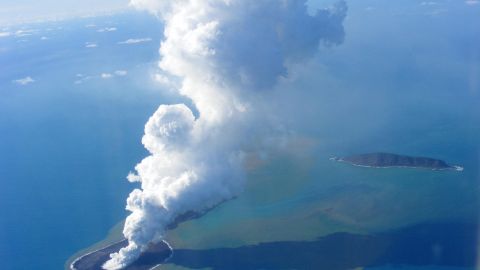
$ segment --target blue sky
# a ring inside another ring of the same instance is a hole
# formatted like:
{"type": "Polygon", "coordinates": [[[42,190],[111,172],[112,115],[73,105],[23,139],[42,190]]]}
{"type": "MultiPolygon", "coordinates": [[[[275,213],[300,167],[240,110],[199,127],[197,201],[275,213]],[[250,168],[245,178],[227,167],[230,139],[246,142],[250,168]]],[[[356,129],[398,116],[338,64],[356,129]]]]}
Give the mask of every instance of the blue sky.
{"type": "Polygon", "coordinates": [[[40,1],[36,0],[0,0],[0,24],[10,24],[19,22],[53,18],[61,16],[68,16],[99,13],[97,12],[116,10],[128,7],[128,0],[84,0],[80,1],[76,0],[44,0],[40,1]]]}

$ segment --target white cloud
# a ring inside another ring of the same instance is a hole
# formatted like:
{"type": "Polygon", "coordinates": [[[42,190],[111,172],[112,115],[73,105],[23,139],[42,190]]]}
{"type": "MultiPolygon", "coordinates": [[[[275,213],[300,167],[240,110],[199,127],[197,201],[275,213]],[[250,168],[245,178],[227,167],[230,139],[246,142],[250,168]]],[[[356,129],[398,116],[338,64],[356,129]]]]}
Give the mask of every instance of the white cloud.
{"type": "Polygon", "coordinates": [[[98,44],[97,44],[93,42],[86,42],[85,45],[86,48],[94,48],[98,47],[98,44]]]}
{"type": "Polygon", "coordinates": [[[110,73],[103,73],[99,76],[103,79],[109,79],[113,77],[114,76],[110,73]]]}
{"type": "Polygon", "coordinates": [[[113,73],[117,76],[125,76],[129,73],[125,70],[117,70],[113,73]]]}
{"type": "Polygon", "coordinates": [[[119,44],[135,44],[149,42],[153,40],[150,38],[140,38],[138,39],[130,39],[120,42],[117,43],[119,44]]]}
{"type": "Polygon", "coordinates": [[[127,75],[128,75],[128,71],[124,70],[117,70],[112,73],[114,74],[110,73],[102,73],[100,76],[100,78],[105,79],[110,79],[114,77],[123,77],[127,75]]]}
{"type": "Polygon", "coordinates": [[[94,77],[90,76],[86,76],[82,74],[76,74],[77,80],[74,81],[75,84],[81,84],[92,79],[94,77]]]}
{"type": "Polygon", "coordinates": [[[97,32],[112,32],[117,30],[117,28],[115,27],[108,27],[104,28],[97,30],[97,32]]]}
{"type": "Polygon", "coordinates": [[[158,73],[153,75],[153,79],[160,84],[165,87],[170,88],[178,88],[178,85],[173,82],[169,77],[158,73]]]}
{"type": "Polygon", "coordinates": [[[15,36],[18,37],[24,37],[34,35],[32,34],[36,31],[34,30],[19,30],[15,32],[15,36]]]}
{"type": "Polygon", "coordinates": [[[111,73],[110,72],[106,72],[96,75],[87,75],[81,74],[79,73],[75,75],[76,79],[74,82],[76,84],[81,84],[88,81],[92,79],[112,79],[116,77],[123,77],[128,75],[128,71],[126,70],[117,70],[111,73]]]}
{"type": "Polygon", "coordinates": [[[133,183],[134,182],[141,182],[141,180],[138,175],[134,174],[133,172],[129,172],[128,176],[127,174],[127,179],[128,181],[133,183]]]}
{"type": "Polygon", "coordinates": [[[103,267],[107,269],[119,269],[133,262],[150,243],[162,240],[167,226],[178,216],[189,211],[202,212],[237,195],[242,191],[245,180],[243,166],[246,145],[262,151],[263,142],[270,142],[281,124],[275,123],[276,115],[274,110],[269,112],[271,99],[265,97],[265,93],[272,92],[281,77],[288,77],[290,67],[306,62],[314,56],[320,43],[332,45],[341,43],[344,37],[343,22],[348,8],[343,0],[328,9],[322,10],[311,17],[307,11],[306,0],[284,1],[272,0],[256,1],[234,0],[213,0],[207,1],[185,0],[174,1],[152,0],[132,0],[131,4],[136,7],[149,10],[165,21],[164,38],[160,48],[161,59],[159,66],[164,74],[155,76],[156,81],[170,83],[169,77],[180,79],[178,93],[189,98],[198,112],[198,117],[194,116],[192,109],[183,104],[161,105],[146,123],[142,143],[151,154],[135,166],[135,173],[128,176],[129,181],[141,182],[141,187],[132,191],[128,198],[126,207],[131,213],[126,220],[123,232],[129,242],[128,246],[111,255],[111,259],[103,267]]]}
{"type": "Polygon", "coordinates": [[[0,32],[0,38],[4,37],[8,37],[12,35],[11,34],[10,32],[0,32]]]}
{"type": "Polygon", "coordinates": [[[49,38],[45,36],[43,36],[39,39],[44,40],[48,40],[49,38]]]}
{"type": "Polygon", "coordinates": [[[27,85],[35,82],[36,81],[29,76],[27,76],[27,77],[15,80],[13,82],[19,85],[27,85]]]}

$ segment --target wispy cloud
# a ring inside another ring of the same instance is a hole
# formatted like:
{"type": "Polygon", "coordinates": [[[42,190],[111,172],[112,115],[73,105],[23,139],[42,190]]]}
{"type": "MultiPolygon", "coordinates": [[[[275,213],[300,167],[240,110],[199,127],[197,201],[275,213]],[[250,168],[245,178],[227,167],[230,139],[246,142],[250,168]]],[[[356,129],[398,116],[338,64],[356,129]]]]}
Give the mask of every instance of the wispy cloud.
{"type": "Polygon", "coordinates": [[[35,80],[29,76],[26,77],[21,79],[14,80],[13,83],[15,83],[19,85],[27,85],[32,83],[36,81],[35,80]]]}
{"type": "Polygon", "coordinates": [[[129,73],[125,70],[117,70],[113,73],[117,76],[125,76],[129,73]]]}
{"type": "Polygon", "coordinates": [[[106,80],[108,79],[112,79],[116,77],[123,77],[128,75],[128,71],[126,70],[116,70],[113,72],[104,72],[97,75],[88,75],[80,74],[80,73],[75,75],[77,79],[73,82],[76,84],[81,84],[90,80],[95,79],[102,79],[106,80]]]}
{"type": "Polygon", "coordinates": [[[168,88],[169,89],[175,89],[180,86],[175,82],[173,81],[168,77],[163,74],[157,73],[158,74],[154,74],[153,77],[154,81],[155,81],[164,87],[168,88]]]}
{"type": "Polygon", "coordinates": [[[129,73],[125,70],[117,70],[112,73],[104,73],[100,74],[100,78],[105,79],[110,79],[116,77],[123,77],[127,75],[129,73]]]}
{"type": "Polygon", "coordinates": [[[478,0],[467,0],[464,2],[468,5],[476,5],[480,3],[480,1],[478,0]]]}
{"type": "Polygon", "coordinates": [[[22,37],[29,36],[34,35],[32,34],[36,31],[34,30],[19,30],[15,32],[15,36],[18,37],[22,37]]]}
{"type": "Polygon", "coordinates": [[[86,48],[95,48],[99,46],[95,43],[93,42],[86,42],[85,45],[86,48]]]}
{"type": "Polygon", "coordinates": [[[448,9],[444,8],[437,8],[439,9],[435,9],[426,13],[426,15],[435,16],[437,16],[448,12],[448,9]]]}
{"type": "Polygon", "coordinates": [[[10,32],[0,32],[0,38],[4,37],[8,37],[12,35],[11,34],[10,32]]]}
{"type": "Polygon", "coordinates": [[[115,27],[106,27],[108,28],[103,28],[96,31],[98,32],[112,32],[117,30],[117,28],[115,27]]]}
{"type": "Polygon", "coordinates": [[[420,5],[425,6],[438,5],[438,3],[433,1],[425,1],[420,3],[422,4],[420,5]]]}
{"type": "Polygon", "coordinates": [[[149,42],[153,40],[150,38],[140,38],[138,39],[130,39],[120,42],[117,43],[120,44],[136,44],[140,43],[149,42]]]}
{"type": "Polygon", "coordinates": [[[76,74],[77,80],[74,81],[75,84],[81,84],[91,79],[93,77],[89,76],[86,76],[82,74],[76,74]]]}

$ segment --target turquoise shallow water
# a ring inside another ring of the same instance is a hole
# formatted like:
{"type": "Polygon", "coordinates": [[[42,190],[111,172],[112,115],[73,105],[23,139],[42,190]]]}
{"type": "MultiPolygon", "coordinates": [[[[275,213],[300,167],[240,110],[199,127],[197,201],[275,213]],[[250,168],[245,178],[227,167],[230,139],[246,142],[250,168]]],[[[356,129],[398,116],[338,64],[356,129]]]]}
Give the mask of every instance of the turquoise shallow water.
{"type": "MultiPolygon", "coordinates": [[[[286,241],[310,241],[339,231],[361,234],[385,232],[428,222],[451,220],[473,224],[478,222],[480,119],[478,72],[480,65],[479,36],[476,14],[450,3],[449,11],[441,16],[426,16],[426,7],[413,5],[386,7],[377,1],[351,3],[346,25],[346,39],[342,46],[324,49],[297,75],[295,81],[281,86],[277,112],[297,135],[289,146],[260,160],[252,157],[246,190],[237,199],[227,202],[200,219],[185,223],[168,235],[175,248],[205,250],[213,248],[242,247],[263,242],[286,241]],[[329,157],[372,151],[387,151],[402,154],[431,156],[465,166],[464,172],[437,172],[413,169],[371,169],[354,167],[330,161],[329,157]],[[309,93],[291,96],[289,90],[309,93]]],[[[140,143],[144,123],[159,104],[177,102],[177,98],[152,83],[151,75],[158,57],[161,27],[152,17],[137,13],[35,25],[21,26],[27,29],[36,29],[32,36],[0,38],[0,226],[0,259],[3,269],[59,269],[70,255],[102,239],[110,228],[125,217],[124,201],[132,187],[123,178],[146,153],[140,143]],[[127,39],[152,37],[150,42],[129,46],[117,44],[127,39]],[[34,83],[23,86],[11,82],[29,76],[35,79],[34,83]],[[117,31],[102,33],[96,31],[105,27],[116,27],[117,31]],[[113,74],[111,79],[101,79],[101,73],[113,74]],[[120,70],[127,70],[127,76],[113,75],[120,70]],[[96,48],[85,48],[87,42],[98,44],[96,48]]],[[[399,269],[466,269],[453,267],[404,266],[399,269]]],[[[370,269],[398,269],[396,265],[370,269]]]]}

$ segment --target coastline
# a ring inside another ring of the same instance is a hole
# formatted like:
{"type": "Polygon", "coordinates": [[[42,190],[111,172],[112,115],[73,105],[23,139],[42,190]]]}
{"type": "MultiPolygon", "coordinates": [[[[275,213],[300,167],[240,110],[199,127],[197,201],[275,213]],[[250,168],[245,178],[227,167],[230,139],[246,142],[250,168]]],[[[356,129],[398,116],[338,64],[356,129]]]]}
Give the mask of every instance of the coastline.
{"type": "Polygon", "coordinates": [[[94,243],[87,247],[79,250],[70,256],[66,261],[64,265],[64,270],[71,270],[70,265],[79,258],[89,253],[96,251],[105,247],[119,242],[124,239],[122,232],[124,224],[124,219],[115,225],[110,229],[105,237],[99,241],[94,243]]]}
{"type": "MultiPolygon", "coordinates": [[[[131,265],[123,269],[126,270],[132,269],[138,270],[150,270],[156,268],[170,259],[173,255],[173,249],[167,241],[160,241],[159,243],[153,244],[131,265]]],[[[116,252],[127,245],[128,245],[128,241],[124,239],[120,241],[109,245],[94,251],[92,251],[79,257],[71,263],[70,268],[72,270],[101,270],[104,263],[109,259],[109,255],[113,252],[116,252]]]]}
{"type": "Polygon", "coordinates": [[[457,165],[450,165],[450,167],[446,168],[433,168],[418,166],[394,166],[396,165],[388,166],[378,166],[366,165],[358,164],[348,161],[345,160],[341,158],[337,157],[333,157],[329,158],[329,160],[343,163],[349,164],[353,166],[367,168],[385,169],[392,168],[404,168],[421,169],[425,169],[435,171],[463,171],[464,167],[457,165]]]}
{"type": "MultiPolygon", "coordinates": [[[[81,260],[96,253],[101,253],[107,250],[111,249],[108,254],[118,251],[112,247],[121,246],[122,243],[129,244],[123,235],[123,229],[125,221],[123,220],[115,225],[109,232],[105,239],[77,252],[67,260],[64,266],[64,270],[96,270],[102,268],[91,268],[79,269],[74,265],[81,260]]],[[[138,261],[131,265],[136,267],[132,269],[138,270],[140,269],[148,270],[155,269],[173,256],[173,249],[171,245],[163,239],[160,243],[154,244],[141,255],[138,261]],[[163,242],[164,249],[159,252],[169,251],[169,255],[165,259],[149,268],[138,268],[137,262],[140,261],[143,256],[148,256],[148,253],[152,252],[151,248],[157,248],[161,246],[163,242]]],[[[189,211],[179,216],[167,227],[167,231],[175,229],[180,224],[189,220],[196,219],[206,214],[220,204],[220,203],[215,206],[202,212],[197,212],[189,211]]],[[[130,268],[128,267],[123,270],[127,270],[130,268]]]]}
{"type": "Polygon", "coordinates": [[[121,240],[121,241],[114,243],[104,247],[98,249],[87,253],[79,257],[78,257],[70,264],[69,269],[72,270],[77,270],[77,267],[76,269],[75,264],[87,256],[88,256],[96,252],[98,252],[105,249],[109,248],[115,245],[117,245],[123,242],[125,240],[121,240]]]}

